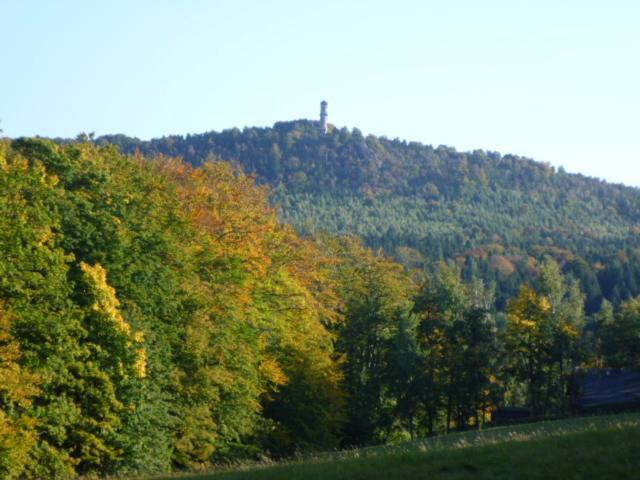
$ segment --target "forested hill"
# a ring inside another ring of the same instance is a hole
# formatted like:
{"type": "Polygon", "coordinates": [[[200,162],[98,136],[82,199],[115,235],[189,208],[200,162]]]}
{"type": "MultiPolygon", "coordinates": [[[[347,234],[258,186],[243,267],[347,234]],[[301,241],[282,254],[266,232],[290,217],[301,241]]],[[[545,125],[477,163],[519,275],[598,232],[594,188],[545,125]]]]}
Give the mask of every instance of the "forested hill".
{"type": "Polygon", "coordinates": [[[478,277],[497,284],[498,306],[515,293],[522,282],[536,276],[539,263],[545,256],[551,256],[561,264],[564,271],[579,278],[586,293],[588,312],[596,312],[603,296],[616,303],[640,293],[640,190],[579,175],[522,157],[483,151],[459,152],[451,148],[363,135],[359,130],[330,128],[327,135],[321,134],[316,121],[277,122],[272,128],[249,128],[182,136],[169,136],[147,142],[121,135],[104,136],[97,139],[97,143],[114,143],[126,152],[139,151],[146,155],[161,154],[181,157],[196,166],[209,158],[218,158],[238,164],[248,173],[254,173],[259,181],[274,186],[272,199],[280,205],[282,218],[292,223],[301,231],[316,229],[339,233],[355,233],[363,237],[370,246],[383,248],[410,266],[428,266],[433,260],[456,259],[468,279],[478,277]]]}

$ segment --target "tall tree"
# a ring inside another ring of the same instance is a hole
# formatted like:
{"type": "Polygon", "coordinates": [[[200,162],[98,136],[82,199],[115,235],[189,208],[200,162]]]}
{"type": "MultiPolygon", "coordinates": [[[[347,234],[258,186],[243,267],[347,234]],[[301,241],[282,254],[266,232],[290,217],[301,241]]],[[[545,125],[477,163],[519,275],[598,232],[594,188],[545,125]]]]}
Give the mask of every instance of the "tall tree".
{"type": "Polygon", "coordinates": [[[579,340],[581,336],[584,318],[583,312],[584,298],[576,281],[566,282],[561,275],[557,263],[547,260],[541,271],[538,292],[527,286],[522,287],[519,296],[508,305],[508,325],[505,336],[506,349],[509,354],[509,365],[507,371],[526,384],[528,393],[528,402],[534,416],[561,411],[566,407],[568,382],[580,360],[579,340]]]}
{"type": "Polygon", "coordinates": [[[410,306],[410,298],[414,288],[410,279],[403,271],[401,266],[380,254],[366,249],[358,239],[351,237],[331,238],[325,237],[322,241],[324,250],[338,259],[332,276],[337,284],[337,289],[344,303],[343,307],[344,323],[338,326],[337,349],[346,356],[343,368],[348,408],[344,442],[349,445],[369,444],[382,442],[391,434],[394,423],[394,401],[391,395],[387,372],[389,368],[389,346],[399,327],[399,320],[410,306]]]}
{"type": "Polygon", "coordinates": [[[440,412],[444,410],[443,430],[448,431],[452,426],[463,427],[472,422],[478,427],[484,419],[484,412],[492,407],[495,378],[496,339],[495,325],[487,307],[488,300],[480,284],[464,284],[457,269],[442,263],[436,274],[426,280],[416,298],[415,309],[421,320],[418,329],[418,338],[422,368],[419,380],[422,384],[423,402],[425,408],[427,432],[432,435],[436,430],[440,412]]]}
{"type": "Polygon", "coordinates": [[[600,337],[601,341],[599,351],[603,359],[605,366],[612,368],[621,368],[636,369],[640,368],[640,297],[623,303],[618,311],[614,315],[609,306],[605,305],[600,316],[600,337]]]}

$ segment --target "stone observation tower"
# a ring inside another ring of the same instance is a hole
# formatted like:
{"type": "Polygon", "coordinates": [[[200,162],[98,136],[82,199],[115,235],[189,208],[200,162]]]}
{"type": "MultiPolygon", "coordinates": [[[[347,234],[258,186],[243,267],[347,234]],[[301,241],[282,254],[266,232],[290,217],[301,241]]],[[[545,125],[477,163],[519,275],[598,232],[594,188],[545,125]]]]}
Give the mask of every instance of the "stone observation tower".
{"type": "Polygon", "coordinates": [[[327,111],[327,107],[328,103],[324,100],[323,100],[320,105],[321,106],[320,117],[320,129],[323,134],[326,134],[328,129],[327,124],[327,118],[328,116],[327,111]]]}

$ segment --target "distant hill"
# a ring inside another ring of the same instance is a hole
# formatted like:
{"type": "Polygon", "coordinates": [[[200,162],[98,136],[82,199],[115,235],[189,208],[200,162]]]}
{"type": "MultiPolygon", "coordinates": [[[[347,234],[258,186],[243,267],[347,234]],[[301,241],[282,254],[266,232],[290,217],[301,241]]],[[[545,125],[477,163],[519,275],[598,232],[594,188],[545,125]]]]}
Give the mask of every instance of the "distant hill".
{"type": "Polygon", "coordinates": [[[548,255],[556,259],[566,272],[579,279],[587,296],[587,311],[596,312],[603,297],[616,303],[640,293],[640,190],[565,171],[527,158],[484,151],[459,152],[452,148],[363,135],[359,130],[330,127],[328,134],[323,135],[314,121],[277,122],[272,128],[249,128],[182,136],[171,136],[145,141],[121,135],[110,135],[96,138],[98,144],[113,143],[129,154],[139,150],[142,154],[179,156],[196,166],[208,159],[223,159],[239,165],[246,172],[255,174],[259,182],[273,185],[273,202],[279,205],[282,219],[292,223],[302,232],[317,229],[337,233],[353,233],[362,236],[370,246],[383,248],[410,267],[429,267],[435,260],[452,259],[458,262],[466,278],[480,277],[497,286],[497,304],[500,309],[523,281],[534,281],[540,260],[548,255]]]}

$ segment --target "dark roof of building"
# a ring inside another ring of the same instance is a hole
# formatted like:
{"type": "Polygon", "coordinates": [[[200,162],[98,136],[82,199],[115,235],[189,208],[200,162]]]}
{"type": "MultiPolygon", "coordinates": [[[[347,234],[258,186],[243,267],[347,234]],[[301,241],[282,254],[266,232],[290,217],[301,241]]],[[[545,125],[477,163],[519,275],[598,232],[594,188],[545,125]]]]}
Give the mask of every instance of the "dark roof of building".
{"type": "Polygon", "coordinates": [[[606,369],[604,370],[595,370],[584,374],[581,379],[581,389],[580,404],[584,407],[594,407],[608,405],[640,402],[640,372],[636,371],[627,371],[606,369]]]}
{"type": "Polygon", "coordinates": [[[523,407],[503,406],[497,408],[493,413],[493,421],[498,423],[507,422],[515,420],[519,420],[528,418],[531,416],[531,412],[529,408],[523,407]]]}

